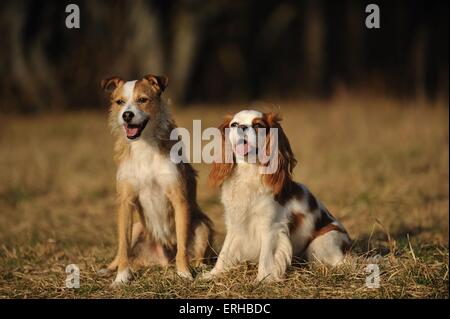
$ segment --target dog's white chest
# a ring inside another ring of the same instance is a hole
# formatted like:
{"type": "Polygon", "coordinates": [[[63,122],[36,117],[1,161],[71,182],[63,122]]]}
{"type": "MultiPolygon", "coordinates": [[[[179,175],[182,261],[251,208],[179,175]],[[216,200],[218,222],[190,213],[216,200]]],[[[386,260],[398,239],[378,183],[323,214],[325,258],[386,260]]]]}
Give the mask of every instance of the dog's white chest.
{"type": "Polygon", "coordinates": [[[233,219],[242,217],[242,215],[246,215],[247,217],[256,213],[257,215],[259,210],[265,206],[272,206],[274,202],[271,195],[271,190],[261,182],[261,176],[258,171],[256,165],[239,164],[232,178],[228,179],[223,185],[222,190],[222,203],[230,209],[230,214],[229,218],[233,219]]]}
{"type": "Polygon", "coordinates": [[[161,153],[157,147],[149,144],[144,141],[135,141],[137,142],[132,142],[130,156],[119,165],[117,176],[117,180],[126,180],[132,184],[137,189],[154,186],[154,183],[156,183],[165,190],[167,186],[176,181],[177,175],[177,171],[176,164],[171,161],[170,158],[161,153]]]}
{"type": "Polygon", "coordinates": [[[126,181],[132,185],[138,195],[138,199],[144,213],[148,230],[152,233],[155,238],[167,244],[172,241],[174,224],[171,209],[171,205],[166,196],[166,191],[168,186],[177,181],[178,173],[176,165],[155,146],[150,145],[144,141],[136,141],[132,143],[129,158],[122,162],[118,169],[117,178],[118,181],[126,181]]]}
{"type": "Polygon", "coordinates": [[[274,200],[270,189],[261,182],[261,175],[255,169],[256,165],[239,165],[242,166],[237,169],[232,177],[223,184],[222,189],[222,202],[225,208],[225,220],[228,232],[239,242],[239,256],[235,256],[241,260],[257,261],[260,251],[262,234],[272,227],[270,225],[279,218],[280,206],[274,200]]]}

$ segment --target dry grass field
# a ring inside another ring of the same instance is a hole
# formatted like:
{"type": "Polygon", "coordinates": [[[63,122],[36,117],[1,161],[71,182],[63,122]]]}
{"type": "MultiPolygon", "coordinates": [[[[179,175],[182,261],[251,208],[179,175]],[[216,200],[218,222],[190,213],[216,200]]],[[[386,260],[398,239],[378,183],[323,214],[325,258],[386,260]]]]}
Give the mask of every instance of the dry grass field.
{"type": "MultiPolygon", "coordinates": [[[[40,115],[27,117],[11,115],[0,120],[0,298],[320,298],[448,298],[449,171],[448,109],[447,105],[419,105],[378,99],[341,97],[325,102],[281,103],[280,111],[284,119],[283,124],[299,162],[294,177],[308,186],[345,225],[354,242],[348,261],[344,266],[332,270],[316,263],[290,266],[284,282],[255,284],[256,266],[249,264],[241,265],[225,276],[211,283],[198,281],[188,282],[176,277],[173,267],[144,269],[134,273],[134,280],[129,286],[116,290],[108,288],[113,277],[99,277],[96,272],[110,262],[116,250],[114,193],[115,169],[112,157],[112,138],[107,127],[107,114],[88,112],[40,115]],[[65,269],[68,264],[77,264],[81,270],[80,289],[65,288],[65,269]],[[379,288],[366,288],[366,265],[377,262],[381,273],[379,288]]],[[[223,235],[222,209],[218,199],[218,190],[207,187],[208,164],[194,164],[199,172],[199,201],[202,208],[213,218],[217,232],[215,247],[219,250],[223,235]]],[[[216,126],[227,111],[237,111],[239,107],[192,107],[186,109],[172,107],[172,112],[179,126],[191,128],[193,119],[201,119],[203,127],[216,126]]]]}

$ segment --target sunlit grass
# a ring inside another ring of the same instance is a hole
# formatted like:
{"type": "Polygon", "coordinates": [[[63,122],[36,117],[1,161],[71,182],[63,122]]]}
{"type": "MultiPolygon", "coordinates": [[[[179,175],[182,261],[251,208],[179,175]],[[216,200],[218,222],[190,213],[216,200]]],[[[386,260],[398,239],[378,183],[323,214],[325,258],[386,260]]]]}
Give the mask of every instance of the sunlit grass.
{"type": "MultiPolygon", "coordinates": [[[[299,162],[294,177],[308,186],[344,224],[355,242],[348,263],[339,269],[328,269],[320,265],[303,265],[290,267],[283,283],[255,284],[256,269],[254,265],[241,265],[213,283],[183,281],[175,276],[173,266],[166,268],[155,267],[137,271],[133,282],[126,288],[114,291],[108,287],[112,278],[99,277],[95,272],[111,260],[116,249],[114,193],[115,169],[112,157],[112,138],[109,133],[106,113],[76,113],[23,118],[16,116],[1,120],[0,131],[0,266],[0,297],[46,297],[69,298],[76,297],[200,298],[247,297],[278,298],[423,298],[448,297],[448,184],[448,108],[443,106],[409,105],[387,100],[342,98],[327,102],[288,103],[279,105],[284,127],[299,162]],[[378,290],[365,287],[366,273],[365,268],[375,254],[380,254],[381,286],[378,290]],[[81,268],[81,286],[78,290],[65,288],[65,266],[74,263],[81,268]]],[[[178,124],[191,129],[193,119],[201,119],[203,128],[218,125],[226,112],[240,110],[239,106],[195,106],[171,110],[178,124]]],[[[199,204],[213,219],[218,233],[215,246],[218,250],[223,237],[222,209],[218,200],[218,190],[207,187],[206,180],[209,168],[207,164],[194,164],[199,171],[199,204]]]]}

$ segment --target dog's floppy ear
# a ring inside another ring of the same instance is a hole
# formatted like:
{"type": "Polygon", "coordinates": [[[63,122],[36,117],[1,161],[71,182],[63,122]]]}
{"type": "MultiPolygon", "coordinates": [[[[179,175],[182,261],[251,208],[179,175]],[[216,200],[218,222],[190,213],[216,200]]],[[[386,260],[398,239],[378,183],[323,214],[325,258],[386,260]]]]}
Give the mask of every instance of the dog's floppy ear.
{"type": "Polygon", "coordinates": [[[103,90],[107,93],[111,94],[120,84],[124,82],[124,80],[117,76],[115,76],[102,80],[101,82],[101,86],[103,90]]]}
{"type": "Polygon", "coordinates": [[[149,74],[143,77],[150,82],[152,89],[154,89],[155,92],[159,94],[165,90],[168,85],[168,77],[163,75],[155,75],[149,74]]]}
{"type": "MultiPolygon", "coordinates": [[[[278,160],[277,170],[272,174],[267,174],[263,177],[266,184],[272,187],[276,196],[281,195],[282,192],[286,190],[285,188],[289,186],[289,182],[292,178],[292,172],[297,163],[297,162],[291,148],[289,141],[280,124],[281,119],[278,114],[272,112],[268,113],[264,113],[264,118],[270,128],[276,128],[278,137],[278,147],[277,162],[278,160]]],[[[272,134],[268,134],[268,138],[266,142],[266,153],[270,153],[269,146],[270,148],[270,139],[273,138],[272,134]]]]}
{"type": "Polygon", "coordinates": [[[231,173],[233,169],[234,165],[234,161],[226,159],[226,156],[231,154],[227,154],[226,148],[227,146],[226,142],[225,129],[228,128],[231,121],[233,117],[232,115],[228,115],[224,120],[222,124],[218,127],[221,132],[222,140],[222,151],[221,158],[216,160],[212,163],[211,170],[208,179],[209,184],[212,186],[220,186],[224,181],[231,173]]]}

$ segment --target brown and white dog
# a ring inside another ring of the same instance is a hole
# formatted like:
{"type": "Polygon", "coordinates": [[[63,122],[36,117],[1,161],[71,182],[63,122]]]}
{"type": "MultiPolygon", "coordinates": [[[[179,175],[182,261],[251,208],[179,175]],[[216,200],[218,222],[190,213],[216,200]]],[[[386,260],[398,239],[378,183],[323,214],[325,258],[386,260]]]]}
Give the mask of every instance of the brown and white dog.
{"type": "Polygon", "coordinates": [[[109,122],[115,139],[115,157],[118,167],[116,179],[117,187],[118,223],[118,251],[115,259],[107,268],[111,271],[118,270],[113,286],[128,282],[130,278],[130,267],[137,265],[160,264],[165,265],[175,257],[177,271],[180,276],[192,279],[189,264],[190,259],[197,265],[201,264],[212,235],[212,227],[210,219],[201,211],[196,201],[196,172],[189,163],[175,164],[170,158],[170,149],[176,141],[170,140],[170,133],[176,126],[163,101],[161,95],[168,83],[167,77],[148,75],[139,80],[126,82],[117,76],[102,81],[102,88],[110,94],[111,101],[109,122]],[[133,211],[138,213],[140,222],[133,224],[133,211]]]}
{"type": "Polygon", "coordinates": [[[221,163],[214,163],[209,177],[212,184],[221,185],[221,200],[223,204],[227,234],[215,267],[209,272],[203,275],[203,279],[209,279],[221,273],[238,261],[259,262],[257,280],[277,280],[282,278],[294,255],[309,260],[316,260],[329,265],[337,265],[343,260],[344,250],[350,243],[349,237],[343,226],[334,218],[320,201],[309,191],[307,187],[292,180],[292,171],[296,162],[288,140],[279,123],[280,119],[275,113],[263,113],[252,110],[245,110],[227,118],[219,128],[222,133],[223,141],[222,145],[229,143],[234,159],[231,163],[225,163],[225,151],[223,151],[221,163]],[[277,167],[272,174],[261,174],[260,168],[264,165],[260,161],[253,164],[245,159],[252,152],[259,152],[256,132],[265,127],[265,149],[270,143],[270,139],[274,137],[270,132],[270,128],[278,130],[278,148],[275,154],[277,167]],[[235,161],[238,156],[245,156],[242,162],[235,161]],[[244,140],[241,130],[247,131],[244,140]]]}

